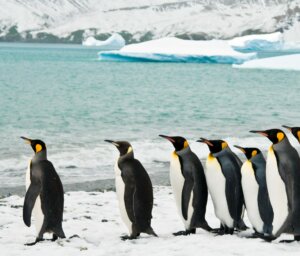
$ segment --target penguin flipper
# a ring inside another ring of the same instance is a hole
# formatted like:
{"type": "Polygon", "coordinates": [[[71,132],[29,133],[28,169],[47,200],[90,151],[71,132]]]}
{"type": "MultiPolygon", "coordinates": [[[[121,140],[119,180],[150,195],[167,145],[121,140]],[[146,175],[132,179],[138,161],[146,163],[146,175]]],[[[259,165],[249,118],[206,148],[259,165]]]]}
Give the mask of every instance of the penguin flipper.
{"type": "Polygon", "coordinates": [[[39,183],[31,183],[26,193],[23,208],[23,220],[26,226],[30,227],[31,225],[31,216],[34,205],[37,198],[40,193],[41,189],[41,187],[39,183]]]}
{"type": "Polygon", "coordinates": [[[189,219],[188,218],[188,210],[189,204],[191,197],[191,195],[193,187],[193,183],[192,179],[188,178],[186,178],[184,184],[182,191],[182,204],[181,206],[182,210],[182,214],[185,220],[189,219]]]}
{"type": "Polygon", "coordinates": [[[266,187],[261,187],[260,185],[258,193],[258,201],[259,211],[262,221],[269,226],[272,226],[274,215],[272,207],[269,199],[269,195],[266,187]]]}

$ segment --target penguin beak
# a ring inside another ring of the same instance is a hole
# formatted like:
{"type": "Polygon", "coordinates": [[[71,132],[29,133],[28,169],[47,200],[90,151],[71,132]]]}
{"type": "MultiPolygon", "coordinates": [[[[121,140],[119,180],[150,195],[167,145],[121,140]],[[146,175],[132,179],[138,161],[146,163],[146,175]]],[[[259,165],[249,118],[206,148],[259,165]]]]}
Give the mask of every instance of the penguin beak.
{"type": "Polygon", "coordinates": [[[269,136],[267,132],[266,131],[262,131],[252,130],[249,132],[253,133],[257,133],[262,135],[263,136],[268,137],[269,136]]]}
{"type": "Polygon", "coordinates": [[[197,140],[197,142],[204,143],[208,145],[209,146],[213,147],[213,145],[209,140],[204,138],[199,138],[201,139],[197,140]]]}
{"type": "Polygon", "coordinates": [[[239,149],[244,153],[246,153],[245,149],[244,148],[237,145],[235,145],[233,146],[239,149]]]}
{"type": "Polygon", "coordinates": [[[104,140],[104,141],[112,144],[117,147],[119,147],[119,144],[112,140],[104,140]]]}
{"type": "Polygon", "coordinates": [[[21,136],[20,138],[26,141],[24,142],[27,144],[31,144],[31,142],[32,140],[28,138],[21,136]]]}
{"type": "Polygon", "coordinates": [[[283,125],[281,126],[289,130],[290,131],[292,131],[292,127],[286,126],[287,125],[283,125]]]}
{"type": "Polygon", "coordinates": [[[164,135],[159,135],[159,136],[168,140],[172,143],[175,143],[175,141],[172,137],[164,135]]]}

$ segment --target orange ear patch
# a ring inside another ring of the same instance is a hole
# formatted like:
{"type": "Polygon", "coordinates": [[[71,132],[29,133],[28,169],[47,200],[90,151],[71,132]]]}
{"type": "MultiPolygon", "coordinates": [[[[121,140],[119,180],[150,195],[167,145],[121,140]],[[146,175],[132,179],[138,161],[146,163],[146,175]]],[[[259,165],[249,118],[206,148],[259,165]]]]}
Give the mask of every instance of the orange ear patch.
{"type": "Polygon", "coordinates": [[[251,154],[252,156],[253,157],[257,155],[257,150],[253,150],[251,154]]]}
{"type": "Polygon", "coordinates": [[[228,148],[228,146],[227,142],[222,142],[222,149],[225,149],[227,146],[228,148]]]}
{"type": "Polygon", "coordinates": [[[40,152],[42,150],[42,146],[39,144],[38,143],[35,147],[36,151],[36,153],[40,152]]]}
{"type": "Polygon", "coordinates": [[[187,148],[189,145],[186,139],[184,142],[184,148],[187,148]]]}
{"type": "Polygon", "coordinates": [[[280,132],[278,132],[277,135],[278,142],[282,141],[284,137],[284,133],[280,132]]]}

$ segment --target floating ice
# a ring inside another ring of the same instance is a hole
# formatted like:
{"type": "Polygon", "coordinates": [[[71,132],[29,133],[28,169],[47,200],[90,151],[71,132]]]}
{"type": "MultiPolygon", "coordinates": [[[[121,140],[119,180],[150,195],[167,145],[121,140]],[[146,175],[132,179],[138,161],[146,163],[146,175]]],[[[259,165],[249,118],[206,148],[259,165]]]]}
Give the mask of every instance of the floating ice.
{"type": "Polygon", "coordinates": [[[241,51],[256,51],[277,50],[281,50],[283,47],[283,34],[279,32],[275,32],[277,33],[267,34],[250,35],[239,37],[237,37],[233,39],[228,41],[231,46],[236,50],[241,51]]]}
{"type": "Polygon", "coordinates": [[[125,42],[124,38],[120,35],[116,33],[107,39],[108,40],[102,41],[98,40],[93,37],[88,37],[84,42],[83,40],[82,45],[87,46],[97,46],[99,49],[104,50],[118,50],[125,46],[125,42]]]}
{"type": "Polygon", "coordinates": [[[275,69],[292,70],[296,70],[300,71],[300,54],[294,54],[290,55],[280,56],[267,58],[252,60],[248,61],[240,65],[233,65],[233,67],[238,68],[242,68],[263,69],[275,69]]]}
{"type": "Polygon", "coordinates": [[[127,45],[118,51],[106,51],[98,53],[100,60],[119,61],[141,61],[164,62],[191,62],[206,63],[239,64],[245,61],[256,57],[256,53],[249,53],[247,54],[236,51],[229,45],[227,41],[217,40],[204,41],[184,40],[172,37],[169,37],[136,44],[127,45]]]}

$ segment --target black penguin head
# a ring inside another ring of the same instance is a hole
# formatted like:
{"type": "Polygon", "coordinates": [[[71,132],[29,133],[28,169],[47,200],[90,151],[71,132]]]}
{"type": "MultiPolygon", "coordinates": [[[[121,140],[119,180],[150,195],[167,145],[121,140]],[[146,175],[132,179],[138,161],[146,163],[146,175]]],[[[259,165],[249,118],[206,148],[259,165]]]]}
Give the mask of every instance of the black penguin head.
{"type": "Polygon", "coordinates": [[[248,160],[249,160],[253,157],[254,157],[260,153],[262,152],[257,148],[252,148],[248,147],[244,148],[236,145],[233,146],[239,149],[244,153],[248,160]]]}
{"type": "Polygon", "coordinates": [[[211,153],[214,154],[212,153],[217,153],[228,147],[228,145],[226,141],[222,140],[210,140],[203,138],[199,138],[201,139],[196,141],[199,142],[207,144],[211,153]]]}
{"type": "Polygon", "coordinates": [[[186,139],[182,137],[178,136],[173,136],[159,135],[159,136],[168,140],[172,143],[176,151],[179,151],[188,147],[189,145],[186,139]]]}
{"type": "Polygon", "coordinates": [[[284,125],[283,126],[283,127],[288,129],[294,136],[299,142],[300,144],[300,127],[291,127],[284,125]]]}
{"type": "Polygon", "coordinates": [[[46,151],[46,146],[44,142],[40,140],[35,140],[27,138],[22,136],[21,139],[25,140],[26,143],[31,145],[32,148],[36,154],[43,151],[46,151]]]}
{"type": "Polygon", "coordinates": [[[126,141],[117,141],[109,140],[105,140],[105,141],[114,145],[115,146],[116,146],[120,153],[120,156],[123,156],[130,153],[133,153],[133,151],[132,147],[130,143],[126,141]]]}
{"type": "Polygon", "coordinates": [[[261,131],[253,130],[249,132],[253,133],[257,133],[262,135],[266,137],[274,144],[276,144],[282,141],[286,136],[284,132],[282,130],[278,129],[268,129],[270,130],[261,131]]]}

